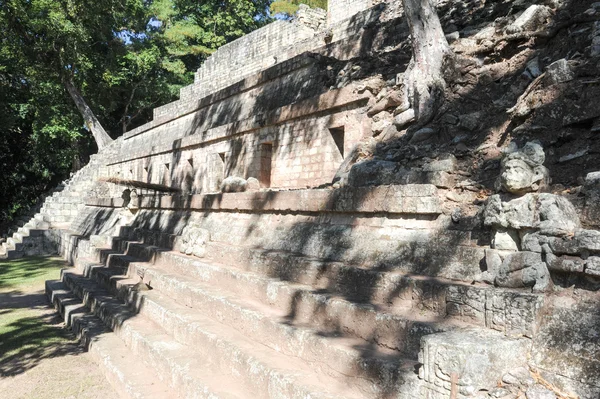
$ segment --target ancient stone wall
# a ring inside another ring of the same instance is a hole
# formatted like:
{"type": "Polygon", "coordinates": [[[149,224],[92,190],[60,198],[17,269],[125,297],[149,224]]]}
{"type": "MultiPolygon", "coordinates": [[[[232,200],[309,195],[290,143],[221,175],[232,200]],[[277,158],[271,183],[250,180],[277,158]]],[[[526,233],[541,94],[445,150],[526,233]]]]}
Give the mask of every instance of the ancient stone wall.
{"type": "Polygon", "coordinates": [[[342,21],[359,12],[367,9],[373,5],[373,0],[328,0],[327,26],[332,26],[342,21]]]}

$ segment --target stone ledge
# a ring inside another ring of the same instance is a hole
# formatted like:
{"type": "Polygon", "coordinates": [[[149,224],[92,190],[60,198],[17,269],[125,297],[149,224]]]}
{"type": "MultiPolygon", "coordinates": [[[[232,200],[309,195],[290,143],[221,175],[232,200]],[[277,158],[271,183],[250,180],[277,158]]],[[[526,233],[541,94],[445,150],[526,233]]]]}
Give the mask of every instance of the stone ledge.
{"type": "Polygon", "coordinates": [[[361,102],[367,102],[370,94],[359,94],[354,92],[355,87],[350,86],[327,92],[318,96],[287,105],[264,114],[259,117],[253,117],[208,129],[200,134],[196,134],[179,139],[157,148],[153,147],[151,151],[142,151],[128,154],[126,157],[114,158],[108,161],[106,165],[113,165],[138,159],[205,145],[237,135],[251,132],[258,129],[283,123],[292,120],[312,115],[321,112],[361,102]]]}
{"type": "MultiPolygon", "coordinates": [[[[234,95],[251,89],[283,75],[288,74],[296,70],[314,63],[315,59],[306,53],[304,53],[293,58],[289,59],[256,74],[250,76],[233,84],[200,99],[191,107],[180,113],[166,117],[162,117],[131,130],[123,135],[124,140],[130,139],[152,129],[217,102],[222,101],[234,95]]],[[[171,103],[163,105],[162,107],[168,107],[182,100],[177,100],[171,103]]]]}
{"type": "MultiPolygon", "coordinates": [[[[263,191],[236,193],[181,195],[149,196],[140,196],[138,207],[142,209],[184,209],[222,211],[234,210],[239,211],[265,211],[375,213],[416,214],[439,215],[442,211],[440,201],[436,195],[437,191],[436,187],[428,184],[420,185],[403,185],[351,188],[344,188],[336,190],[320,189],[312,189],[288,191],[263,191]]],[[[87,206],[108,207],[123,207],[123,198],[89,198],[85,201],[87,206]]]]}

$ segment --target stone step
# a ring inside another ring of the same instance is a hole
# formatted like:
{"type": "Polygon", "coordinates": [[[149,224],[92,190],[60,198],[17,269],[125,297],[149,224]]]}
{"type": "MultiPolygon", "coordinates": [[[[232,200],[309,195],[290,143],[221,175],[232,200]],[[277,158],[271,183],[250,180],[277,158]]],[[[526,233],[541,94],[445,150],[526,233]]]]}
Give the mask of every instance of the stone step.
{"type": "MultiPolygon", "coordinates": [[[[273,307],[283,314],[292,315],[295,324],[309,324],[323,333],[334,333],[340,330],[345,334],[376,343],[384,347],[401,351],[415,358],[422,335],[464,327],[464,323],[418,306],[411,298],[398,296],[389,302],[358,302],[328,290],[267,277],[224,265],[204,262],[170,252],[159,253],[155,263],[157,270],[138,262],[131,265],[134,272],[141,275],[163,273],[185,276],[212,287],[226,287],[227,291],[234,295],[251,299],[263,305],[273,307]]],[[[124,256],[112,255],[109,264],[124,267],[136,259],[124,256]]]]}
{"type": "Polygon", "coordinates": [[[132,355],[123,342],[114,334],[96,317],[90,314],[88,309],[74,296],[70,293],[61,281],[46,281],[46,292],[51,302],[64,318],[67,325],[75,332],[78,339],[84,343],[93,359],[97,362],[106,378],[120,396],[126,398],[165,399],[177,397],[169,387],[161,381],[158,375],[141,361],[132,355]]]}
{"type": "MultiPolygon", "coordinates": [[[[256,250],[253,261],[245,264],[227,263],[200,259],[133,241],[115,240],[114,250],[102,249],[103,256],[97,259],[106,264],[108,255],[121,252],[164,268],[210,283],[219,283],[241,294],[247,295],[266,304],[289,303],[313,303],[308,309],[323,308],[324,296],[330,295],[334,301],[336,296],[360,304],[358,312],[349,312],[353,314],[368,312],[369,304],[375,304],[380,310],[401,308],[401,313],[420,314],[483,326],[513,335],[533,336],[544,305],[544,295],[520,290],[495,288],[487,285],[468,284],[441,278],[413,275],[395,271],[380,271],[336,262],[332,262],[286,253],[256,250]],[[280,301],[277,296],[287,300],[280,301]]],[[[110,265],[125,267],[131,259],[113,256],[110,265]]],[[[222,248],[223,251],[235,252],[237,248],[222,248]]],[[[333,306],[339,310],[344,307],[333,306]]]]}
{"type": "Polygon", "coordinates": [[[70,272],[64,272],[63,279],[78,297],[85,298],[107,324],[119,325],[118,330],[125,331],[125,340],[132,340],[128,347],[154,346],[152,341],[158,334],[149,327],[158,325],[146,317],[154,317],[166,331],[178,336],[179,342],[175,341],[169,336],[162,336],[159,342],[161,353],[154,353],[155,367],[167,376],[179,373],[191,362],[197,363],[197,373],[189,373],[186,377],[196,380],[211,370],[232,385],[246,397],[267,398],[354,398],[365,397],[356,394],[340,381],[315,373],[311,365],[298,359],[290,358],[250,340],[242,334],[193,310],[177,304],[154,291],[136,293],[140,314],[126,310],[122,302],[114,298],[90,280],[70,272]],[[185,364],[180,357],[172,355],[184,356],[185,364]]]}
{"type": "MultiPolygon", "coordinates": [[[[153,290],[175,300],[182,305],[193,308],[197,312],[212,318],[240,331],[246,336],[256,341],[264,341],[265,337],[269,337],[265,344],[287,355],[317,364],[328,364],[322,372],[326,373],[334,371],[349,376],[358,376],[374,382],[371,389],[380,392],[384,390],[395,390],[405,376],[398,373],[399,366],[406,365],[407,361],[400,352],[375,345],[362,339],[350,336],[340,329],[336,331],[325,331],[308,324],[298,323],[286,312],[281,312],[258,303],[249,298],[237,297],[222,289],[204,286],[191,279],[180,276],[161,274],[157,269],[151,271],[147,269],[145,279],[150,279],[153,290]]],[[[108,268],[98,265],[78,263],[78,267],[94,279],[117,290],[118,282],[125,277],[123,269],[114,267],[108,268]]],[[[139,280],[135,267],[136,263],[131,263],[130,276],[139,280]]],[[[418,342],[416,335],[424,333],[414,330],[412,342],[418,342]]]]}

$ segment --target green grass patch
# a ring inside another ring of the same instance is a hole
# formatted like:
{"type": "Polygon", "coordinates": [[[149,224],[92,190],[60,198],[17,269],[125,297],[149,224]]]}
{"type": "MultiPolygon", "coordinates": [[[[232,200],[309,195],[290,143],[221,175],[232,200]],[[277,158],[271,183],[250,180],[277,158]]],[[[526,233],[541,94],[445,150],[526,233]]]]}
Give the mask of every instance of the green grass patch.
{"type": "Polygon", "coordinates": [[[61,326],[59,318],[50,310],[48,301],[43,292],[46,280],[60,278],[60,269],[68,266],[62,259],[54,257],[27,257],[19,259],[0,262],[0,376],[13,375],[21,373],[36,365],[41,359],[59,355],[73,338],[61,326]]]}
{"type": "Polygon", "coordinates": [[[23,366],[41,358],[46,357],[55,349],[72,341],[66,331],[59,327],[54,315],[41,315],[39,309],[31,308],[22,309],[7,309],[0,312],[0,375],[10,375],[23,366]],[[19,365],[15,368],[15,364],[7,365],[10,360],[16,360],[19,365]]]}
{"type": "Polygon", "coordinates": [[[56,257],[24,257],[24,258],[6,261],[0,261],[0,292],[11,290],[21,290],[40,285],[40,289],[44,289],[44,280],[56,279],[60,276],[59,272],[61,268],[67,267],[66,263],[61,259],[56,257]]]}

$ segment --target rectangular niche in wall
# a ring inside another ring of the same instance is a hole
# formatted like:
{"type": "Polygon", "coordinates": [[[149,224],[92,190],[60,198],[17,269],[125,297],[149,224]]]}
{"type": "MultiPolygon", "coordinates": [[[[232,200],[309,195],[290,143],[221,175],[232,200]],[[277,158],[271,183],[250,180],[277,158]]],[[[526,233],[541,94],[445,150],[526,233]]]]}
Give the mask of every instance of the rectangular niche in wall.
{"type": "Polygon", "coordinates": [[[213,159],[211,167],[211,171],[209,181],[209,190],[212,192],[219,191],[222,182],[226,176],[226,153],[225,152],[221,153],[213,153],[213,159]]]}
{"type": "Polygon", "coordinates": [[[260,145],[260,163],[259,180],[261,187],[270,187],[271,185],[272,156],[273,150],[272,151],[273,146],[272,143],[264,143],[260,145]]]}
{"type": "Polygon", "coordinates": [[[344,126],[340,126],[342,127],[330,128],[329,130],[332,137],[341,159],[343,159],[345,154],[344,153],[344,126]]]}

